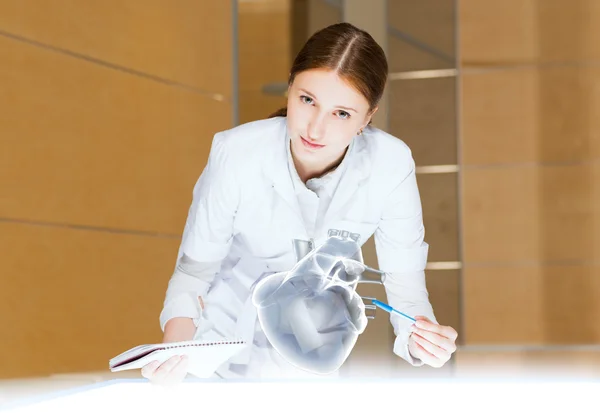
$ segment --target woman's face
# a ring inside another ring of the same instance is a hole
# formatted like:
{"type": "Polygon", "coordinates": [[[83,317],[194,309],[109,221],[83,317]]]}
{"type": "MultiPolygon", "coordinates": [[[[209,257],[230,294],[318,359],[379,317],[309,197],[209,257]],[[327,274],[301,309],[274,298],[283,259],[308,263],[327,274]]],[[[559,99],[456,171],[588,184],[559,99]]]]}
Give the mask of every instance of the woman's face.
{"type": "Polygon", "coordinates": [[[327,167],[341,158],[354,136],[367,125],[375,111],[369,114],[369,104],[365,97],[341,78],[333,71],[318,69],[313,69],[298,74],[288,91],[287,116],[288,128],[294,157],[306,167],[327,167]]]}

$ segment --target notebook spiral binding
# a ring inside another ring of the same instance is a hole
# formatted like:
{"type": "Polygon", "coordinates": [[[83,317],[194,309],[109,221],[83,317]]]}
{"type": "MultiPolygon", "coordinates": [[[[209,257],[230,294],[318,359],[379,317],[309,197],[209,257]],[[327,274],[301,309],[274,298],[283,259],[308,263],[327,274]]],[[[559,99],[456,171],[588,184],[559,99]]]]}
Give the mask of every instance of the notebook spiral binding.
{"type": "Polygon", "coordinates": [[[167,345],[158,349],[159,350],[164,349],[168,349],[184,347],[207,346],[221,345],[238,344],[246,344],[246,340],[239,340],[235,341],[220,341],[205,343],[194,343],[175,345],[170,345],[172,346],[167,345]]]}
{"type": "Polygon", "coordinates": [[[199,342],[183,344],[174,344],[164,343],[164,345],[143,351],[135,355],[126,356],[128,352],[125,353],[110,360],[109,365],[112,368],[117,368],[129,363],[136,361],[154,352],[158,352],[177,348],[196,347],[216,346],[221,345],[243,344],[247,344],[246,340],[241,339],[239,340],[228,340],[209,342],[199,342]]]}

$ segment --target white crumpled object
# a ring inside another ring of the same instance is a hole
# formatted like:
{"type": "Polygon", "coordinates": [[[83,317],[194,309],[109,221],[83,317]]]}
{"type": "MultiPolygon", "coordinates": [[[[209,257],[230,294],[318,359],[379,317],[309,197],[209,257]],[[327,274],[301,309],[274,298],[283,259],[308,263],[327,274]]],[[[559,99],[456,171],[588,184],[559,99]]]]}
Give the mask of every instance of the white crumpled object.
{"type": "Polygon", "coordinates": [[[360,247],[354,240],[340,236],[330,236],[322,245],[311,251],[305,256],[289,271],[272,274],[258,282],[253,291],[253,302],[257,309],[258,319],[267,338],[276,351],[289,362],[299,368],[316,374],[328,374],[340,368],[350,354],[359,336],[366,328],[368,320],[365,313],[365,303],[355,290],[364,269],[360,247]]]}

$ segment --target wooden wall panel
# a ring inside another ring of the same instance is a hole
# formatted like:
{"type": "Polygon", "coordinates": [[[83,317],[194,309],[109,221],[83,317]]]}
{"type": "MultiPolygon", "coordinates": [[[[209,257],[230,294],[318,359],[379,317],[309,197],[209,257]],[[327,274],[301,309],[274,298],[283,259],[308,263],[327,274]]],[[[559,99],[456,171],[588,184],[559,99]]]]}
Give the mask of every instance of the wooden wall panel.
{"type": "Polygon", "coordinates": [[[179,238],[153,237],[57,227],[2,222],[0,226],[0,248],[3,252],[1,268],[3,286],[0,290],[0,308],[3,331],[7,334],[2,344],[0,377],[5,378],[106,370],[110,358],[135,345],[160,341],[162,337],[158,320],[168,280],[174,267],[179,242],[179,238]]]}
{"type": "Polygon", "coordinates": [[[467,0],[459,3],[461,84],[461,225],[464,266],[463,289],[466,344],[513,345],[537,344],[541,346],[599,344],[600,336],[594,320],[598,314],[596,302],[600,291],[597,252],[600,245],[600,167],[600,125],[597,115],[600,103],[600,73],[597,68],[599,31],[600,3],[593,0],[512,0],[501,2],[467,0]]]}
{"type": "Polygon", "coordinates": [[[459,10],[461,63],[466,66],[487,66],[542,62],[561,62],[599,59],[600,50],[597,46],[600,35],[598,23],[600,19],[600,6],[596,0],[509,0],[498,2],[491,0],[463,0],[458,3],[459,10]]]}
{"type": "Polygon", "coordinates": [[[292,6],[290,0],[266,0],[258,2],[240,2],[239,7],[239,33],[238,37],[239,61],[239,123],[245,123],[266,118],[278,109],[286,106],[287,100],[284,94],[286,90],[289,73],[294,57],[291,53],[292,43],[292,6]]]}
{"type": "Polygon", "coordinates": [[[0,114],[3,133],[0,161],[7,172],[0,175],[0,217],[159,232],[180,233],[191,199],[192,186],[204,167],[214,132],[231,127],[231,105],[196,93],[162,84],[145,78],[100,66],[90,62],[0,36],[1,86],[5,99],[0,114]]]}
{"type": "Polygon", "coordinates": [[[458,18],[460,26],[459,46],[460,54],[460,62],[465,66],[487,66],[530,62],[536,60],[538,47],[538,39],[536,31],[536,0],[508,0],[501,2],[490,0],[461,0],[458,4],[458,18]]]}
{"type": "Polygon", "coordinates": [[[503,164],[533,162],[570,162],[594,160],[600,158],[600,137],[596,113],[600,110],[600,68],[585,65],[575,66],[566,65],[542,69],[502,70],[479,73],[466,73],[462,78],[462,97],[463,161],[465,165],[503,164]]]}
{"type": "Polygon", "coordinates": [[[466,263],[482,263],[590,261],[595,260],[597,256],[596,242],[600,237],[597,224],[600,220],[600,201],[596,184],[600,179],[600,168],[597,163],[559,166],[491,168],[487,169],[466,169],[461,182],[464,189],[462,211],[464,218],[462,225],[464,259],[466,263]]]}
{"type": "Polygon", "coordinates": [[[410,148],[417,166],[432,165],[457,165],[457,107],[456,98],[457,90],[455,78],[441,78],[436,79],[398,80],[389,83],[389,101],[390,113],[394,114],[389,119],[389,132],[404,141],[410,148]]]}
{"type": "Polygon", "coordinates": [[[438,53],[450,57],[454,57],[456,53],[456,41],[455,37],[456,19],[456,0],[421,0],[417,2],[410,0],[393,0],[388,2],[388,23],[391,27],[399,30],[410,39],[426,46],[431,55],[438,53]]]}
{"type": "Polygon", "coordinates": [[[596,321],[600,315],[600,266],[596,264],[553,264],[543,265],[535,263],[508,263],[503,265],[465,265],[463,281],[464,285],[465,338],[468,345],[583,345],[598,344],[600,340],[600,330],[596,321]]]}
{"type": "Polygon", "coordinates": [[[135,345],[161,341],[159,317],[169,279],[174,267],[181,233],[191,200],[193,186],[204,168],[214,133],[234,126],[232,115],[233,55],[232,2],[188,1],[123,1],[81,2],[68,0],[23,2],[9,1],[0,3],[0,126],[0,238],[2,287],[0,291],[0,313],[9,339],[3,341],[0,375],[6,378],[107,370],[109,358],[135,345]]]}
{"type": "Polygon", "coordinates": [[[0,1],[0,30],[6,33],[96,59],[215,93],[221,93],[230,98],[232,91],[232,1],[192,0],[146,0],[142,2],[134,0],[109,0],[86,2],[71,0],[44,1],[36,0],[25,3],[18,0],[0,1]]]}

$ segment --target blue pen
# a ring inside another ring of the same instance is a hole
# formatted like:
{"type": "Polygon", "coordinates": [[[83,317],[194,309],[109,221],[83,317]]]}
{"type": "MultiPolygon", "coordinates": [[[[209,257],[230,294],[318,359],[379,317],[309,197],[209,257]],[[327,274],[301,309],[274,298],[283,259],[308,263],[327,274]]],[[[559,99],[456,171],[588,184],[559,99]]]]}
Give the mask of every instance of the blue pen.
{"type": "Polygon", "coordinates": [[[382,309],[390,313],[394,312],[407,318],[413,321],[414,323],[417,320],[395,309],[387,304],[375,299],[372,299],[373,304],[382,309]]]}

